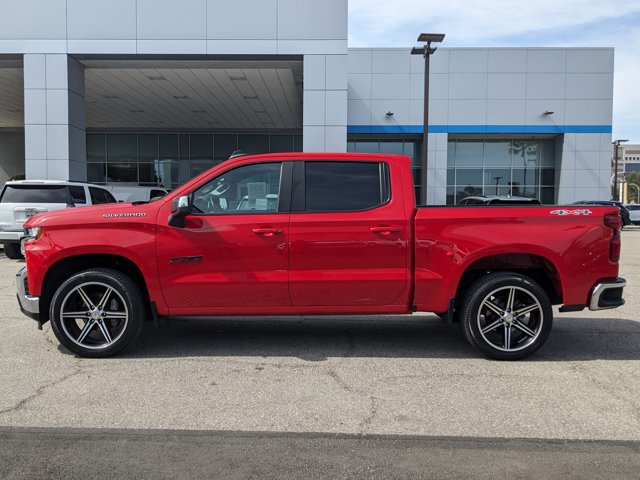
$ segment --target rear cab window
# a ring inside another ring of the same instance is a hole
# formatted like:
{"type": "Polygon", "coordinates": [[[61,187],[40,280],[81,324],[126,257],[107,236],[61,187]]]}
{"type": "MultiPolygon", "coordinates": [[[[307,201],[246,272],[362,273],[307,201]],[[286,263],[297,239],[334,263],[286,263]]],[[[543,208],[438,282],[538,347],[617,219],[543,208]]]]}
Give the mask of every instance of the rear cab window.
{"type": "Polygon", "coordinates": [[[307,161],[301,162],[304,173],[304,194],[299,191],[294,194],[294,210],[310,212],[353,212],[370,210],[388,203],[391,195],[388,168],[387,164],[383,162],[354,162],[332,161],[307,161]]]}
{"type": "Polygon", "coordinates": [[[68,187],[65,185],[26,185],[6,185],[2,193],[0,200],[1,203],[19,203],[42,204],[68,204],[70,199],[68,187]]]}

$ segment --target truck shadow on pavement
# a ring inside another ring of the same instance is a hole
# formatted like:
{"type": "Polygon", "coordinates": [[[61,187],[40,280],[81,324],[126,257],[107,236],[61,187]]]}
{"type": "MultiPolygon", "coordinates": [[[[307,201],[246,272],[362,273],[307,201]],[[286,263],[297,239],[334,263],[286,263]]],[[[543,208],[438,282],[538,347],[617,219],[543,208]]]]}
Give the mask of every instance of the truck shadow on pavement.
{"type": "MultiPolygon", "coordinates": [[[[484,358],[465,339],[458,324],[444,324],[436,317],[429,316],[413,317],[286,317],[194,319],[170,319],[156,328],[150,323],[146,324],[138,340],[120,355],[129,358],[161,358],[203,356],[295,357],[310,361],[323,361],[335,357],[418,358],[484,358]]],[[[560,318],[555,319],[554,329],[547,343],[527,361],[584,361],[601,359],[616,360],[640,360],[640,322],[616,318],[560,318]]]]}

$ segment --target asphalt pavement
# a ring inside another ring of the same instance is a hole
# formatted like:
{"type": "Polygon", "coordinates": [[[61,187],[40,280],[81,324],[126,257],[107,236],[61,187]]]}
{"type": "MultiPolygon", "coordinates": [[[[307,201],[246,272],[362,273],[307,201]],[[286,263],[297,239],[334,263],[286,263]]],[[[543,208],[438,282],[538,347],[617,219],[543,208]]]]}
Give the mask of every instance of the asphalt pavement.
{"type": "Polygon", "coordinates": [[[148,323],[138,341],[117,358],[80,360],[59,346],[48,324],[39,332],[34,322],[21,314],[15,300],[14,274],[23,264],[0,257],[0,478],[74,478],[83,468],[97,478],[107,474],[122,475],[127,464],[133,478],[212,478],[211,471],[225,472],[224,478],[481,478],[497,475],[543,478],[592,478],[638,478],[640,430],[640,227],[624,229],[621,275],[627,278],[626,305],[612,311],[557,314],[550,340],[536,355],[522,362],[488,361],[465,342],[457,325],[445,325],[436,316],[172,319],[156,328],[148,323]],[[187,459],[194,469],[175,470],[187,459]],[[101,460],[88,460],[94,452],[101,460]]]}

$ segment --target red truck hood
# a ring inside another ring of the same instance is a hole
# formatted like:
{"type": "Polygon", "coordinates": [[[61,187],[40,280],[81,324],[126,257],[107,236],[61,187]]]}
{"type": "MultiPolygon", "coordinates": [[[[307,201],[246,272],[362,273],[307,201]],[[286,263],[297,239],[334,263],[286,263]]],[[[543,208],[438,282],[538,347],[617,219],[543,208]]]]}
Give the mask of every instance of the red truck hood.
{"type": "Polygon", "coordinates": [[[84,207],[69,208],[50,212],[34,216],[25,222],[24,227],[29,228],[39,226],[43,227],[52,226],[58,226],[82,224],[90,224],[117,219],[131,219],[149,217],[164,203],[161,199],[154,202],[142,204],[134,205],[130,203],[115,203],[84,207]]]}

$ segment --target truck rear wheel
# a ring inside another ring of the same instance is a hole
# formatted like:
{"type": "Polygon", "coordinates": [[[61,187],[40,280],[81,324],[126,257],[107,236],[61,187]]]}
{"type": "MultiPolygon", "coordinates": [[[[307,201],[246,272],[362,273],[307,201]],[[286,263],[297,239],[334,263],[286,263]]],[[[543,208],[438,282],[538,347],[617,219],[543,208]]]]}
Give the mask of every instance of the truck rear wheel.
{"type": "Polygon", "coordinates": [[[552,329],[553,315],[551,303],[548,296],[541,286],[526,276],[509,272],[498,272],[482,277],[469,287],[461,309],[461,320],[465,336],[470,343],[488,357],[503,360],[516,360],[524,358],[536,352],[546,341],[552,329]]]}
{"type": "Polygon", "coordinates": [[[104,357],[112,355],[122,350],[135,340],[141,330],[145,315],[144,298],[136,284],[126,275],[116,270],[99,268],[88,270],[75,274],[61,285],[54,294],[50,309],[50,317],[53,331],[61,344],[77,355],[85,357],[104,357]]]}
{"type": "Polygon", "coordinates": [[[3,248],[4,246],[4,251],[7,258],[12,259],[19,259],[24,258],[20,250],[20,243],[4,243],[3,248]]]}

